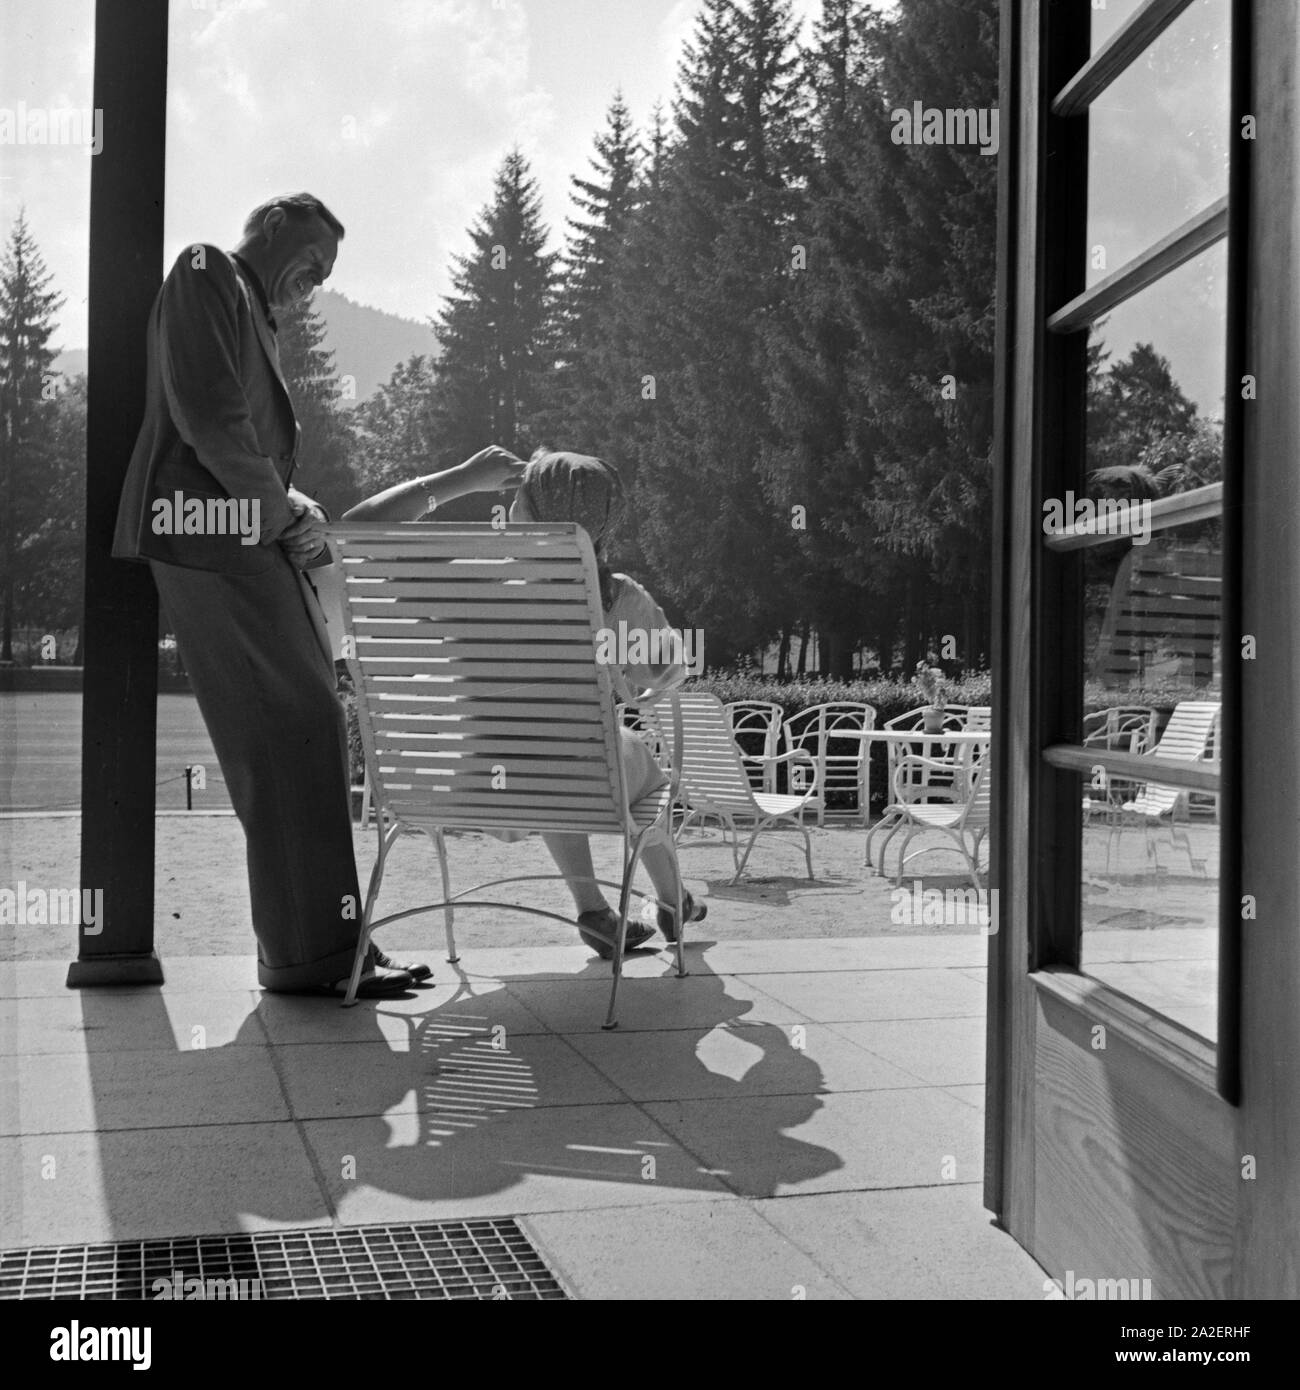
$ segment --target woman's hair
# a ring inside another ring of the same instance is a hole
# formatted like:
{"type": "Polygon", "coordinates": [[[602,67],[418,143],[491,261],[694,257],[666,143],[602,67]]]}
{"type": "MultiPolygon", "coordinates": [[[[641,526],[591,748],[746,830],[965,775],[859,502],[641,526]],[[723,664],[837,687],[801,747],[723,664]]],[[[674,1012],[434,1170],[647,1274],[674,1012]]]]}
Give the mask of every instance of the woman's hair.
{"type": "Polygon", "coordinates": [[[538,449],[530,458],[518,490],[533,519],[540,521],[564,521],[578,523],[590,535],[598,566],[602,605],[607,611],[612,603],[612,578],[604,560],[604,543],[623,517],[627,506],[626,492],[617,468],[605,461],[591,456],[538,449]]]}

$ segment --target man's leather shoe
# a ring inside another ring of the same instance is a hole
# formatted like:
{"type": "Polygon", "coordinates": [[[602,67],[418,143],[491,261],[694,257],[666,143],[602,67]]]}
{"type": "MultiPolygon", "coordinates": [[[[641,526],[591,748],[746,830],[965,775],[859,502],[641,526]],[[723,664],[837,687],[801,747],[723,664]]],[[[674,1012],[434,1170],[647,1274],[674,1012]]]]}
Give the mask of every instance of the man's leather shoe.
{"type": "Polygon", "coordinates": [[[408,963],[398,963],[394,961],[378,948],[373,947],[373,960],[375,965],[383,969],[401,971],[409,974],[413,981],[418,982],[429,979],[433,972],[428,965],[421,963],[412,964],[408,963]]]}

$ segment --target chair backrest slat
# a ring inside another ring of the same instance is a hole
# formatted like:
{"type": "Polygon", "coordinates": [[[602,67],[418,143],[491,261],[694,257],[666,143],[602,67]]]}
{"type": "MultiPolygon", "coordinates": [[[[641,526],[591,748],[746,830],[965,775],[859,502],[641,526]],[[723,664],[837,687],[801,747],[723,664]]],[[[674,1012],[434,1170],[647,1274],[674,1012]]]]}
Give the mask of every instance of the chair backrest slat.
{"type": "MultiPolygon", "coordinates": [[[[752,789],[724,708],[718,697],[706,692],[693,691],[679,694],[682,728],[681,785],[692,805],[702,809],[711,806],[747,809],[752,808],[752,789]]],[[[658,717],[652,705],[646,709],[655,720],[657,732],[670,756],[674,750],[674,732],[670,719],[658,717]]]]}
{"type": "Polygon", "coordinates": [[[596,658],[595,634],[603,624],[594,556],[586,533],[571,523],[492,525],[420,523],[395,527],[371,523],[335,527],[329,532],[343,577],[345,617],[362,734],[379,806],[404,819],[437,826],[624,831],[626,815],[610,673],[596,658]]]}

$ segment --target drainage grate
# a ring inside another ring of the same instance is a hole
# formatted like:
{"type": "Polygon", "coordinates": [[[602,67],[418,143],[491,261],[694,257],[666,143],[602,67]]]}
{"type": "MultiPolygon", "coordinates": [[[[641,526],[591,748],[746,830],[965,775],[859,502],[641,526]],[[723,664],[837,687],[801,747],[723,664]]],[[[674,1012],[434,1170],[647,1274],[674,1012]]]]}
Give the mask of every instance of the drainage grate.
{"type": "Polygon", "coordinates": [[[0,1299],[64,1299],[150,1300],[163,1297],[290,1300],[309,1299],[467,1299],[546,1300],[567,1299],[567,1292],[514,1219],[495,1219],[193,1237],[0,1251],[0,1299]]]}

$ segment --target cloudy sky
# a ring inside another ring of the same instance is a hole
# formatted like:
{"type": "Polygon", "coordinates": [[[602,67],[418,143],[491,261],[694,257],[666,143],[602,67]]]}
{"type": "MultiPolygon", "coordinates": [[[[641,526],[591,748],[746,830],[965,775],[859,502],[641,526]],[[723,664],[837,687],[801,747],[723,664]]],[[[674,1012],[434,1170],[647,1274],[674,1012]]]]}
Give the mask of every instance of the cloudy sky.
{"type": "MultiPolygon", "coordinates": [[[[232,245],[247,211],[271,193],[307,189],[319,194],[348,227],[331,286],[359,301],[421,321],[438,309],[452,254],[468,249],[466,230],[490,195],[493,174],[512,145],[526,153],[541,186],[544,215],[557,244],[568,214],[569,175],[588,172],[587,159],[615,90],[621,88],[639,126],[659,100],[669,107],[682,43],[693,31],[695,0],[318,0],[171,0],[166,230],[168,260],[196,238],[232,245]]],[[[78,150],[7,146],[0,151],[0,226],[7,233],[20,204],[68,302],[62,313],[60,347],[84,346],[90,158],[78,150]]],[[[0,0],[0,107],[91,107],[92,0],[0,0]]],[[[805,20],[820,11],[820,0],[796,0],[795,11],[805,20]]],[[[111,112],[105,114],[105,140],[112,140],[111,112]]]]}
{"type": "MultiPolygon", "coordinates": [[[[440,308],[452,254],[468,249],[466,230],[490,195],[493,174],[512,145],[526,153],[541,186],[544,215],[557,246],[563,233],[571,174],[588,172],[588,156],[615,90],[620,87],[642,128],[657,100],[669,107],[682,44],[693,32],[696,0],[171,0],[166,234],[168,261],[194,239],[233,245],[246,212],[270,193],[307,188],[323,197],[349,228],[330,285],[358,301],[423,322],[440,308]]],[[[1094,112],[1089,242],[1109,251],[1103,275],[1219,195],[1223,181],[1227,0],[1197,0],[1134,71],[1116,83],[1094,112]]],[[[0,235],[6,235],[21,204],[65,299],[57,342],[61,348],[84,347],[90,157],[70,147],[1,146],[0,151],[0,235]]],[[[92,106],[92,0],[0,0],[0,109],[92,106]]],[[[1204,410],[1218,410],[1223,357],[1205,344],[1221,338],[1221,286],[1198,265],[1166,291],[1140,296],[1113,317],[1105,336],[1118,357],[1146,338],[1173,360],[1176,375],[1204,410]]],[[[1139,0],[1109,0],[1094,25],[1097,42],[1131,12],[1139,0]]],[[[820,0],[793,0],[805,27],[820,12],[820,0]]],[[[105,114],[104,139],[113,139],[111,111],[105,114]]]]}

